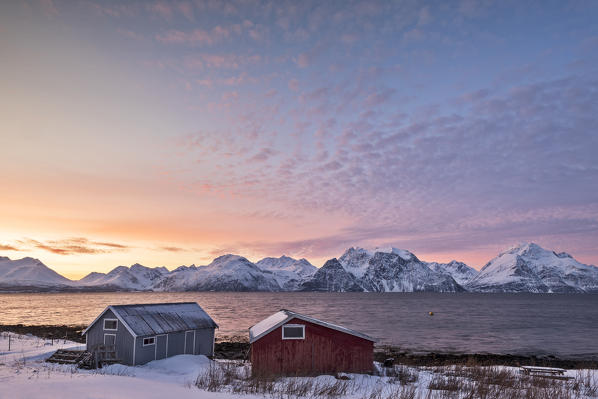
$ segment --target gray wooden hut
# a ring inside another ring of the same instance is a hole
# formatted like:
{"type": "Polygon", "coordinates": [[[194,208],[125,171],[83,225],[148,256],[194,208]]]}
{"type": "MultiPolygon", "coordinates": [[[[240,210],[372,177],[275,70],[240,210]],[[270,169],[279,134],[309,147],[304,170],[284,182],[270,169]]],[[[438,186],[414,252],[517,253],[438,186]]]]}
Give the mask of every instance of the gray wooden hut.
{"type": "Polygon", "coordinates": [[[182,354],[213,356],[215,329],[219,327],[206,312],[195,302],[185,302],[183,303],[173,303],[118,305],[108,306],[82,333],[86,338],[87,350],[96,354],[102,360],[116,360],[120,363],[131,365],[139,365],[155,360],[182,354]]]}

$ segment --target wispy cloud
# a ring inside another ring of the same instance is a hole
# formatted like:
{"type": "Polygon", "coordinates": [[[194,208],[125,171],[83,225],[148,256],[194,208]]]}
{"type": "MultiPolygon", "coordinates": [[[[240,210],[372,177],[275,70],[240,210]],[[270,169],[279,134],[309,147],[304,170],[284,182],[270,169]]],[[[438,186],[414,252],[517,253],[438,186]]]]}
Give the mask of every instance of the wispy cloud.
{"type": "Polygon", "coordinates": [[[131,248],[123,244],[108,242],[103,242],[90,240],[82,237],[74,237],[58,240],[53,240],[41,241],[29,238],[18,240],[13,246],[13,250],[26,251],[33,249],[41,249],[59,255],[90,254],[102,254],[117,251],[125,251],[131,248]]]}
{"type": "MultiPolygon", "coordinates": [[[[598,6],[591,2],[547,4],[541,11],[529,3],[460,0],[452,7],[428,1],[319,2],[152,0],[140,2],[86,0],[70,8],[64,2],[33,0],[12,6],[1,17],[15,20],[2,26],[2,36],[19,38],[19,46],[9,46],[5,57],[15,70],[24,68],[19,48],[61,49],[60,58],[50,51],[36,51],[26,66],[33,73],[15,75],[8,88],[28,98],[23,88],[37,88],[61,101],[9,135],[6,148],[15,148],[0,160],[6,175],[3,219],[22,206],[11,224],[37,226],[35,218],[64,232],[63,222],[76,224],[81,236],[95,237],[117,224],[125,242],[153,242],[131,248],[121,243],[81,238],[2,243],[6,247],[62,254],[106,254],[119,251],[147,251],[153,256],[189,257],[194,250],[183,251],[187,237],[202,237],[199,246],[270,251],[272,255],[285,251],[337,254],[346,245],[389,243],[425,249],[429,253],[448,250],[448,246],[473,249],[518,237],[542,236],[548,242],[555,233],[594,249],[598,233],[595,229],[598,169],[596,38],[594,19],[598,6]],[[85,105],[102,103],[102,118],[95,118],[85,105]],[[92,60],[97,69],[76,68],[80,59],[92,60]],[[40,28],[48,35],[30,36],[30,31],[40,28]],[[66,40],[63,31],[72,32],[76,40],[66,40]],[[34,202],[43,195],[48,206],[34,202]],[[42,143],[34,149],[27,140],[42,143]],[[33,87],[27,76],[37,77],[33,87]]],[[[8,103],[17,116],[29,112],[26,102],[8,103]]]]}
{"type": "Polygon", "coordinates": [[[229,37],[231,33],[228,29],[220,26],[216,26],[209,31],[201,29],[197,29],[187,32],[179,30],[170,30],[156,35],[156,40],[162,43],[169,44],[185,44],[208,45],[212,45],[229,37]]]}
{"type": "Polygon", "coordinates": [[[172,246],[163,246],[158,249],[161,250],[169,252],[181,252],[188,251],[185,249],[180,247],[172,246]]]}
{"type": "Polygon", "coordinates": [[[54,0],[38,0],[42,10],[47,17],[51,18],[59,16],[60,14],[53,1],[54,0]]]}
{"type": "Polygon", "coordinates": [[[20,250],[16,247],[12,245],[2,244],[0,244],[0,250],[11,251],[18,251],[20,250]]]}

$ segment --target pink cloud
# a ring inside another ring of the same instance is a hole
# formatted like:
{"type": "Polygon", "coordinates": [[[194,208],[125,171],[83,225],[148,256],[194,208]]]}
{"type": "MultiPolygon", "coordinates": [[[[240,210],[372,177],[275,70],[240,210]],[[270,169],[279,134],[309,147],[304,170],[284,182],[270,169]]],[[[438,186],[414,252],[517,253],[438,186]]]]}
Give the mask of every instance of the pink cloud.
{"type": "Polygon", "coordinates": [[[213,85],[213,81],[209,79],[197,79],[195,82],[200,85],[203,86],[212,87],[213,85]]]}
{"type": "Polygon", "coordinates": [[[396,91],[396,89],[386,88],[373,93],[369,94],[365,101],[368,106],[378,106],[389,101],[396,91]]]}
{"type": "Polygon", "coordinates": [[[176,4],[176,6],[180,13],[188,19],[188,20],[193,21],[195,20],[194,12],[192,4],[188,2],[181,2],[176,4]]]}
{"type": "Polygon", "coordinates": [[[418,26],[421,26],[429,24],[432,21],[432,17],[428,6],[425,6],[420,10],[419,15],[418,22],[418,26]]]}
{"type": "Polygon", "coordinates": [[[319,55],[323,52],[324,48],[323,44],[318,44],[308,51],[299,54],[295,60],[295,62],[299,67],[304,68],[310,66],[319,55]]]}
{"type": "Polygon", "coordinates": [[[198,29],[188,32],[177,30],[169,30],[163,33],[156,35],[156,40],[166,44],[200,44],[211,45],[224,39],[230,37],[230,31],[222,26],[216,26],[210,32],[202,29],[198,29]]]}
{"type": "Polygon", "coordinates": [[[406,32],[403,36],[403,40],[406,42],[414,42],[422,40],[425,38],[425,33],[420,29],[415,28],[406,32]]]}
{"type": "Polygon", "coordinates": [[[298,80],[293,78],[288,82],[288,86],[291,90],[296,91],[299,89],[299,82],[298,80]]]}
{"type": "Polygon", "coordinates": [[[133,40],[142,40],[145,38],[140,34],[130,30],[118,28],[117,31],[121,35],[133,40]]]}
{"type": "Polygon", "coordinates": [[[44,13],[47,17],[55,17],[61,14],[59,12],[58,10],[54,4],[52,0],[39,0],[39,3],[44,13]]]}
{"type": "Polygon", "coordinates": [[[118,18],[124,16],[131,16],[135,15],[137,11],[135,7],[128,5],[123,4],[119,5],[110,5],[93,3],[89,2],[90,3],[85,3],[95,12],[100,15],[114,17],[118,18]]]}
{"type": "Polygon", "coordinates": [[[301,53],[303,54],[299,54],[296,61],[297,65],[302,68],[308,67],[310,64],[311,63],[310,58],[307,53],[301,53]]]}
{"type": "Polygon", "coordinates": [[[352,44],[356,42],[358,40],[358,36],[355,34],[342,34],[340,38],[343,43],[348,44],[352,44]]]}
{"type": "Polygon", "coordinates": [[[266,161],[273,156],[275,156],[278,152],[270,148],[262,148],[259,152],[248,160],[250,162],[261,162],[266,161]]]}
{"type": "Polygon", "coordinates": [[[150,12],[167,20],[171,20],[173,16],[173,10],[169,3],[164,2],[160,1],[152,4],[147,4],[147,8],[150,12]]]}
{"type": "Polygon", "coordinates": [[[238,99],[239,95],[237,91],[234,91],[230,92],[224,92],[221,97],[223,101],[234,100],[238,99]]]}

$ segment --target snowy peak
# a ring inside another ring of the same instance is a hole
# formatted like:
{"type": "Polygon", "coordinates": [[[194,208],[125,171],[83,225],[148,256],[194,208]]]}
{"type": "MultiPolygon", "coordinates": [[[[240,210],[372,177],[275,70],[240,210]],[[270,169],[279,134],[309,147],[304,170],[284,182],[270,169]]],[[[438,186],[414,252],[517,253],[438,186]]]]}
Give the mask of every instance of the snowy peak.
{"type": "Polygon", "coordinates": [[[281,270],[292,272],[297,274],[302,277],[313,275],[316,272],[317,268],[304,258],[298,260],[284,255],[278,258],[268,257],[261,260],[256,263],[257,266],[264,270],[268,270],[273,272],[281,270]]]}
{"type": "Polygon", "coordinates": [[[346,270],[336,258],[334,258],[329,260],[316,272],[312,278],[302,283],[300,289],[302,291],[349,292],[356,292],[365,291],[359,283],[358,279],[351,273],[346,270]]]}
{"type": "Polygon", "coordinates": [[[191,268],[178,268],[164,277],[154,285],[154,289],[160,291],[281,291],[280,286],[271,272],[264,271],[244,257],[231,254],[227,254],[214,259],[210,265],[191,268]]]}
{"type": "Polygon", "coordinates": [[[414,255],[407,257],[400,253],[392,252],[376,252],[369,262],[369,265],[362,280],[363,287],[368,291],[383,292],[410,292],[423,291],[446,292],[460,292],[465,290],[450,276],[446,274],[437,272],[429,268],[427,264],[421,261],[414,255]]]}
{"type": "Polygon", "coordinates": [[[138,290],[142,291],[151,289],[154,283],[169,271],[164,267],[150,268],[137,263],[129,267],[123,266],[118,266],[107,273],[102,273],[92,272],[77,282],[77,285],[84,287],[111,287],[128,290],[138,290]]]}
{"type": "Polygon", "coordinates": [[[345,252],[338,260],[342,267],[356,277],[361,278],[365,274],[366,270],[369,265],[369,260],[373,257],[374,253],[365,249],[356,247],[351,247],[345,251],[345,252]]]}
{"type": "Polygon", "coordinates": [[[210,268],[233,269],[244,267],[255,268],[254,264],[244,257],[237,255],[231,254],[228,254],[217,257],[209,265],[204,267],[210,268]]]}
{"type": "Polygon", "coordinates": [[[21,259],[13,260],[7,257],[0,257],[0,285],[5,286],[35,286],[46,287],[71,285],[72,281],[62,276],[49,268],[38,259],[27,257],[21,259]]]}
{"type": "Polygon", "coordinates": [[[409,251],[408,250],[400,249],[393,247],[378,247],[372,252],[376,253],[378,252],[382,253],[386,253],[393,254],[400,256],[403,259],[407,261],[419,261],[415,255],[409,251]]]}
{"type": "Polygon", "coordinates": [[[574,258],[571,255],[565,252],[556,253],[555,251],[555,255],[560,258],[574,258]]]}
{"type": "Polygon", "coordinates": [[[427,263],[428,267],[433,270],[437,272],[449,275],[459,284],[463,286],[477,276],[479,272],[475,269],[465,264],[465,263],[453,260],[446,264],[434,262],[427,263]]]}
{"type": "Polygon", "coordinates": [[[419,262],[419,260],[414,254],[409,251],[392,247],[376,247],[373,251],[358,247],[351,247],[345,251],[345,252],[338,260],[344,268],[358,278],[363,277],[369,265],[370,260],[378,253],[398,255],[402,259],[406,261],[415,261],[419,262]]]}
{"type": "Polygon", "coordinates": [[[297,289],[301,282],[315,274],[318,269],[306,260],[303,258],[298,260],[284,255],[278,258],[270,257],[262,259],[255,264],[264,271],[273,274],[278,284],[285,290],[293,290],[297,289]]]}
{"type": "Polygon", "coordinates": [[[355,277],[363,289],[369,291],[385,292],[436,291],[448,292],[463,291],[462,287],[453,279],[451,271],[443,268],[436,270],[430,268],[428,264],[419,260],[412,252],[392,247],[378,247],[373,250],[368,250],[361,248],[351,247],[338,260],[344,269],[355,277]]]}
{"type": "Polygon", "coordinates": [[[499,257],[503,255],[507,255],[507,254],[523,256],[534,257],[539,257],[546,256],[553,253],[552,251],[548,251],[544,249],[538,245],[534,243],[520,243],[520,244],[513,246],[499,254],[499,257]]]}
{"type": "Polygon", "coordinates": [[[468,285],[468,289],[485,292],[598,292],[598,268],[580,263],[566,253],[559,254],[545,249],[534,243],[526,243],[507,249],[483,267],[479,274],[468,285]]]}

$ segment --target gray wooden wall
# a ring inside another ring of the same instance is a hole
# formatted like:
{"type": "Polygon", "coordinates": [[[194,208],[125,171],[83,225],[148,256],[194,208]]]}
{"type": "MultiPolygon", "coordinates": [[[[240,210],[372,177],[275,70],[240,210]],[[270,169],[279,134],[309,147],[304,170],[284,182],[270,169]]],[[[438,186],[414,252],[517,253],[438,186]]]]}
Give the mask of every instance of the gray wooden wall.
{"type": "Polygon", "coordinates": [[[117,331],[106,331],[103,329],[104,323],[104,319],[116,319],[116,317],[110,309],[87,331],[87,349],[90,350],[96,345],[104,343],[104,334],[116,334],[116,343],[117,357],[123,364],[134,365],[140,365],[158,359],[187,353],[188,354],[213,356],[214,329],[207,329],[189,330],[193,332],[187,335],[183,332],[168,333],[163,336],[156,336],[152,335],[143,337],[134,338],[122,323],[118,320],[118,327],[117,331]],[[143,340],[148,337],[155,337],[154,344],[143,346],[143,340]]]}
{"type": "Polygon", "coordinates": [[[133,337],[123,324],[119,320],[117,330],[117,331],[104,330],[104,319],[117,319],[111,310],[107,310],[101,318],[92,326],[87,333],[87,349],[91,350],[95,345],[104,344],[104,334],[116,334],[116,342],[117,358],[124,364],[133,365],[133,337]]]}

